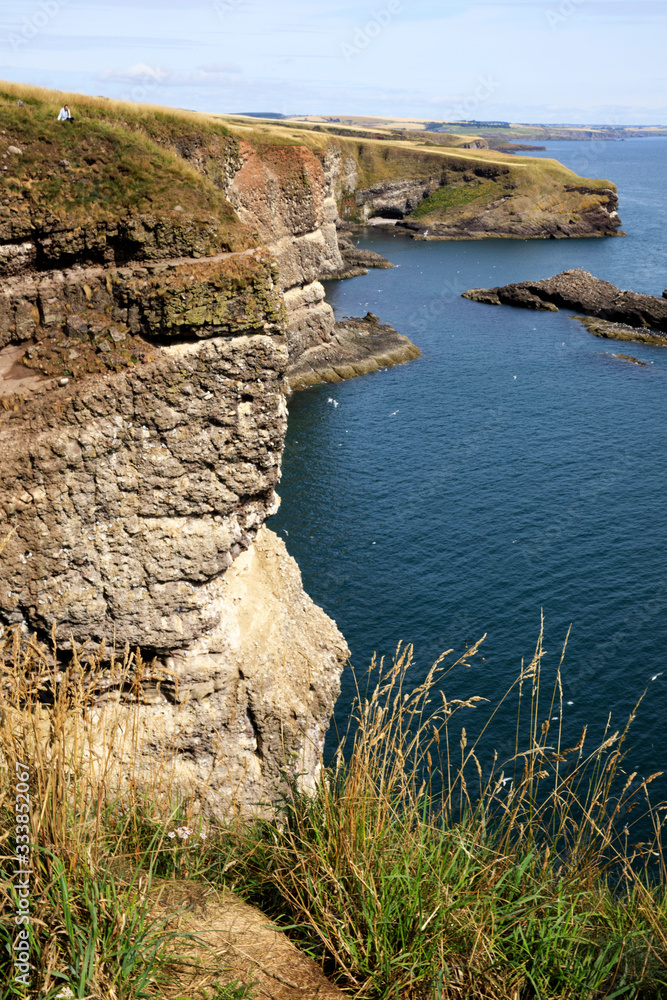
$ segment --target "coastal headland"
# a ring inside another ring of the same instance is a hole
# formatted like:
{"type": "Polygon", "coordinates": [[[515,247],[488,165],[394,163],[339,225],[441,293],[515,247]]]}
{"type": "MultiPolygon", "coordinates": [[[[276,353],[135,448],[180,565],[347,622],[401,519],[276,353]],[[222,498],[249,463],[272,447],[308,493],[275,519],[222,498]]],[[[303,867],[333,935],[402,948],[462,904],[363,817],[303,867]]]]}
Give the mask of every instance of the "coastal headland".
{"type": "MultiPolygon", "coordinates": [[[[334,623],[304,593],[298,567],[264,523],[277,509],[289,392],[321,381],[335,381],[418,357],[418,348],[375,316],[336,321],[321,281],[391,263],[359,252],[348,238],[351,229],[374,218],[401,225],[418,239],[536,238],[616,235],[619,225],[614,184],[584,179],[551,160],[530,160],[469,143],[446,145],[329,134],[312,126],[186,113],[3,84],[0,141],[0,442],[0,500],[5,542],[0,597],[0,620],[68,650],[91,641],[115,649],[140,646],[150,667],[141,681],[146,767],[170,746],[178,751],[178,778],[185,787],[206,786],[212,811],[252,810],[272,801],[285,770],[311,786],[319,774],[320,754],[348,651],[334,623]],[[64,101],[77,110],[75,127],[54,120],[64,101]]],[[[99,706],[122,704],[127,692],[110,688],[99,694],[99,706]]]]}

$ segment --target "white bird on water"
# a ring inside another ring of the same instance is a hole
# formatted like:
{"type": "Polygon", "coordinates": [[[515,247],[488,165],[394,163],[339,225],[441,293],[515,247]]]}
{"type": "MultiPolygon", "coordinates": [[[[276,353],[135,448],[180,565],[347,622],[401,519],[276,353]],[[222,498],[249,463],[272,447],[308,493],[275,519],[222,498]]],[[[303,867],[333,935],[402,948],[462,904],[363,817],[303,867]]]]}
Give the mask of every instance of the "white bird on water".
{"type": "Polygon", "coordinates": [[[664,672],[659,672],[651,677],[651,681],[655,681],[661,676],[663,676],[664,672]]]}
{"type": "Polygon", "coordinates": [[[327,401],[327,402],[331,404],[336,408],[339,406],[338,401],[334,400],[330,396],[327,401]]]}
{"type": "Polygon", "coordinates": [[[398,415],[396,414],[400,411],[398,410],[388,415],[391,416],[398,415]]]}

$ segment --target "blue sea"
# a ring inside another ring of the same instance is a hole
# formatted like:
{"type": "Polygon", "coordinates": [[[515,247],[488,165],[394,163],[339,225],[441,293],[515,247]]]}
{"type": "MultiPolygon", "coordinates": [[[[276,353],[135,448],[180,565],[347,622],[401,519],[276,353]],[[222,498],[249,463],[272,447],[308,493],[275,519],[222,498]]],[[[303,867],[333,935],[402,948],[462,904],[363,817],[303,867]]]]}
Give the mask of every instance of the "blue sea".
{"type": "MultiPolygon", "coordinates": [[[[399,641],[415,646],[411,682],[417,685],[440,652],[487,637],[478,656],[446,680],[448,698],[480,695],[497,702],[532,655],[544,613],[545,649],[543,676],[553,678],[568,629],[573,626],[564,662],[564,741],[571,747],[587,725],[591,741],[623,726],[632,707],[646,691],[630,740],[628,768],[643,776],[667,766],[667,421],[667,349],[596,339],[565,311],[553,314],[482,305],[460,298],[465,289],[547,277],[578,266],[625,288],[660,295],[667,285],[667,139],[639,139],[606,143],[552,142],[545,153],[586,176],[608,178],[618,185],[624,238],[551,241],[417,242],[394,232],[369,229],[356,236],[359,245],[384,253],[397,267],[326,285],[328,298],[339,317],[373,312],[416,342],[423,355],[417,361],[336,385],[323,385],[292,397],[279,512],[270,522],[300,565],[306,591],[336,621],[347,640],[355,670],[361,677],[375,652],[390,658],[399,641]],[[643,368],[612,356],[628,353],[647,363],[643,368]]],[[[482,748],[486,767],[494,749],[508,757],[514,746],[514,719],[507,713],[495,723],[482,748]]],[[[354,695],[352,671],[345,670],[328,752],[346,725],[354,695]]],[[[481,707],[461,715],[461,723],[474,732],[487,709],[481,707]]]]}

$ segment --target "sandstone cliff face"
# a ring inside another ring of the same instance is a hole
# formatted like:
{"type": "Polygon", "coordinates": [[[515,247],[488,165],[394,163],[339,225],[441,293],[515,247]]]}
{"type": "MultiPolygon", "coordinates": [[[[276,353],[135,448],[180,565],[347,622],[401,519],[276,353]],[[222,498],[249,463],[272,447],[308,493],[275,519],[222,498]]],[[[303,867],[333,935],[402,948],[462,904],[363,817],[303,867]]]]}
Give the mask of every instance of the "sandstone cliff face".
{"type": "Polygon", "coordinates": [[[335,188],[338,172],[338,157],[332,154],[320,158],[305,147],[276,147],[261,151],[242,141],[240,145],[240,168],[227,188],[227,193],[240,218],[268,247],[278,264],[280,289],[283,293],[287,312],[289,354],[292,361],[306,349],[331,339],[335,323],[332,309],[325,301],[325,291],[319,280],[323,273],[339,271],[344,266],[338,245],[336,227],[338,215],[335,188]]]}
{"type": "MultiPolygon", "coordinates": [[[[14,397],[10,409],[0,414],[3,461],[0,471],[0,504],[13,533],[5,550],[0,605],[6,619],[45,633],[57,622],[62,643],[86,638],[132,644],[162,652],[193,640],[211,625],[196,588],[222,573],[276,507],[275,488],[279,474],[286,416],[282,384],[286,358],[283,314],[278,293],[271,289],[271,267],[253,256],[243,295],[214,297],[208,279],[200,294],[212,300],[193,307],[183,291],[180,312],[170,311],[167,292],[153,325],[150,294],[145,299],[148,321],[133,302],[133,280],[150,287],[154,275],[61,273],[62,296],[54,301],[53,278],[16,282],[14,304],[25,311],[32,300],[49,304],[49,328],[76,315],[77,333],[60,339],[63,375],[75,363],[88,334],[83,325],[109,309],[113,318],[134,327],[148,326],[152,360],[111,373],[86,373],[62,386],[47,378],[22,402],[14,397]],[[224,336],[220,336],[225,307],[235,315],[224,336]],[[193,308],[200,325],[192,335],[193,308]],[[78,313],[64,312],[73,303],[78,313]]],[[[233,265],[238,281],[239,259],[229,258],[218,263],[218,280],[225,285],[225,270],[233,265]]],[[[178,276],[194,297],[196,286],[187,262],[178,276]]],[[[12,387],[11,373],[4,381],[5,392],[12,387]]]]}
{"type": "Polygon", "coordinates": [[[215,627],[145,672],[141,687],[143,704],[117,705],[117,692],[106,693],[98,702],[102,727],[138,727],[144,749],[140,762],[124,760],[128,773],[133,767],[149,781],[159,762],[175,755],[173,775],[177,787],[200,800],[207,810],[222,818],[236,812],[266,814],[287,779],[297,777],[303,787],[312,789],[320,772],[322,745],[338,693],[342,665],[349,652],[334,623],[304,593],[299,569],[277,536],[262,526],[254,542],[220,578],[202,587],[201,593],[215,627]]]}
{"type": "MultiPolygon", "coordinates": [[[[182,187],[164,214],[120,209],[104,218],[53,218],[36,206],[0,198],[0,466],[0,510],[5,544],[0,592],[0,621],[47,638],[54,629],[61,650],[90,641],[118,649],[140,647],[151,666],[140,695],[146,768],[165,750],[175,748],[181,789],[208,789],[208,806],[220,812],[274,801],[281,775],[291,770],[312,784],[348,649],[336,627],[304,594],[297,566],[263,524],[275,510],[287,414],[288,314],[292,317],[291,349],[334,328],[317,276],[326,260],[340,266],[331,198],[322,163],[307,150],[271,151],[261,159],[225,140],[218,163],[194,140],[183,146],[214,192],[215,218],[203,212],[195,173],[171,164],[164,151],[154,153],[161,170],[177,174],[182,187]],[[235,181],[246,200],[245,226],[219,190],[235,181]],[[274,253],[259,246],[273,237],[274,253]]],[[[105,148],[102,137],[82,161],[63,167],[66,184],[96,184],[105,148]]],[[[19,137],[26,165],[49,178],[39,156],[39,136],[19,137]]]]}
{"type": "Polygon", "coordinates": [[[254,541],[278,503],[276,493],[286,424],[285,375],[288,360],[285,311],[275,264],[262,250],[109,269],[98,267],[34,273],[4,281],[0,344],[2,408],[0,412],[0,505],[6,542],[0,586],[0,617],[46,637],[55,628],[61,649],[91,639],[114,647],[140,646],[148,658],[156,655],[160,682],[144,687],[144,726],[150,760],[166,749],[176,730],[180,787],[208,788],[208,808],[250,808],[274,799],[281,772],[290,765],[313,782],[347,650],[337,628],[303,593],[297,568],[277,539],[267,532],[254,541]]]}

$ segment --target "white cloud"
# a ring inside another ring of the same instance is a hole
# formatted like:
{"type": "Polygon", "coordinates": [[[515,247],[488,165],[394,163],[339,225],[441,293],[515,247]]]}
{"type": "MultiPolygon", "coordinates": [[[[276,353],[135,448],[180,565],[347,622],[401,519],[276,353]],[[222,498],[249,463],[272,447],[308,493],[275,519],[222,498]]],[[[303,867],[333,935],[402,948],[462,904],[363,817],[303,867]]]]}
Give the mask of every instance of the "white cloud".
{"type": "Polygon", "coordinates": [[[112,83],[148,87],[219,87],[221,83],[238,83],[243,81],[240,68],[234,64],[210,64],[187,71],[174,71],[142,63],[137,64],[125,70],[106,70],[99,74],[98,81],[105,83],[112,83]]]}
{"type": "Polygon", "coordinates": [[[141,62],[125,70],[105,70],[100,74],[99,79],[105,81],[130,84],[152,82],[156,84],[160,84],[166,81],[169,76],[168,72],[157,66],[153,67],[141,62]]]}
{"type": "Polygon", "coordinates": [[[196,67],[204,73],[237,73],[241,72],[240,67],[232,63],[211,63],[196,67]]]}

